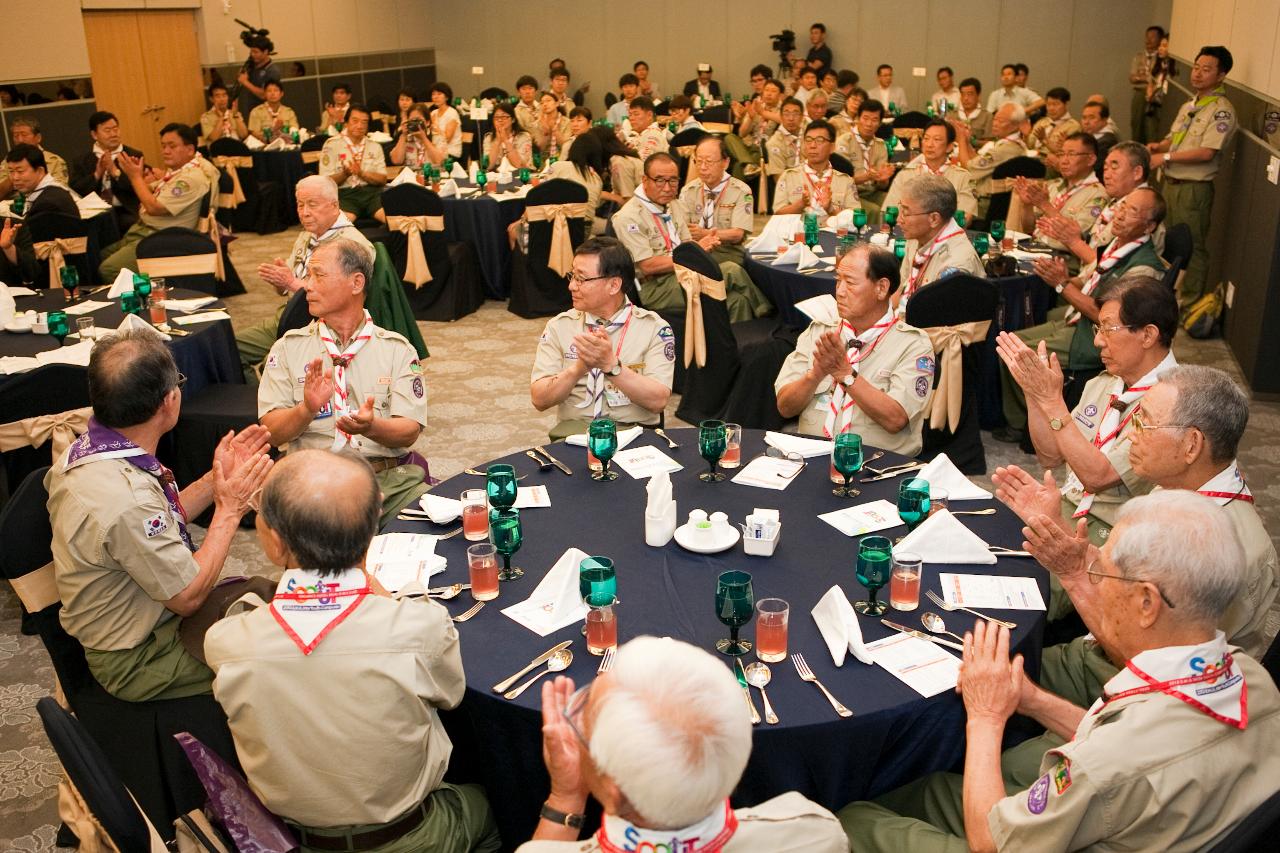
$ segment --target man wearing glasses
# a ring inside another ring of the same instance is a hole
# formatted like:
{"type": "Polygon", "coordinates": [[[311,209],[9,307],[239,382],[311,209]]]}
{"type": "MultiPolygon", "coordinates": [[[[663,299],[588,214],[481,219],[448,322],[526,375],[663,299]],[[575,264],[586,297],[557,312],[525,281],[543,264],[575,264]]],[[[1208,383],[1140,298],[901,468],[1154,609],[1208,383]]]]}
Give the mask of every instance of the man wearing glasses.
{"type": "Polygon", "coordinates": [[[752,232],[754,207],[753,195],[749,186],[728,174],[729,156],[724,140],[717,136],[707,136],[695,147],[694,160],[699,176],[686,185],[678,197],[686,216],[690,235],[693,240],[700,240],[711,232],[717,236],[718,244],[709,252],[717,262],[726,261],[741,263],[744,258],[743,245],[752,232]]]}
{"type": "Polygon", "coordinates": [[[899,220],[907,242],[901,264],[902,290],[894,297],[894,305],[900,316],[904,316],[908,300],[921,288],[944,276],[958,272],[980,277],[986,277],[985,268],[963,229],[956,223],[954,216],[957,206],[957,194],[951,182],[944,177],[928,174],[915,179],[904,193],[900,203],[899,220]]]}
{"type": "Polygon", "coordinates": [[[784,171],[779,178],[773,201],[773,213],[779,214],[814,212],[824,217],[841,211],[860,207],[857,188],[851,176],[834,171],[829,158],[834,148],[835,130],[825,119],[809,122],[803,133],[801,153],[804,163],[784,171]]]}
{"type": "Polygon", "coordinates": [[[631,256],[620,240],[595,236],[578,247],[567,280],[574,307],[549,320],[540,339],[531,376],[530,397],[535,408],[540,412],[557,406],[558,423],[549,431],[552,441],[586,432],[591,420],[604,416],[622,424],[656,423],[669,398],[674,375],[675,341],[670,325],[655,312],[636,305],[627,298],[626,289],[636,276],[631,256]]]}
{"type": "MultiPolygon", "coordinates": [[[[1018,176],[1014,180],[1014,190],[1021,205],[1021,216],[1010,210],[1011,227],[1026,231],[1034,216],[1056,214],[1069,220],[1078,235],[1090,231],[1109,200],[1106,189],[1094,172],[1097,156],[1097,141],[1089,134],[1081,132],[1073,134],[1060,143],[1059,152],[1052,155],[1060,177],[1046,182],[1018,176]]],[[[1066,245],[1041,229],[1037,220],[1034,229],[1036,238],[1055,250],[1066,251],[1066,245]]]]}

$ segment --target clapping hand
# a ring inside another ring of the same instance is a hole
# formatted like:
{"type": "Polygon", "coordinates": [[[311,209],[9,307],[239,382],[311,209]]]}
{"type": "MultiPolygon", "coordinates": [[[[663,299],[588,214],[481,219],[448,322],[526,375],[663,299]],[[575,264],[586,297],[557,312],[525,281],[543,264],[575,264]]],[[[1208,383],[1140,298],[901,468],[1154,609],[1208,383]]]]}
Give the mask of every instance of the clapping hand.
{"type": "Polygon", "coordinates": [[[720,239],[716,230],[707,230],[697,242],[704,250],[711,251],[720,245],[720,239]]]}
{"type": "Polygon", "coordinates": [[[134,158],[121,150],[120,155],[117,159],[117,163],[124,174],[131,179],[135,177],[141,177],[143,173],[143,157],[134,158]]]}
{"type": "Polygon", "coordinates": [[[235,434],[229,432],[223,437],[215,451],[214,460],[222,462],[227,472],[234,472],[252,462],[259,456],[266,453],[270,447],[270,430],[260,424],[254,424],[235,434]]]}
{"type": "Polygon", "coordinates": [[[273,286],[282,295],[293,292],[301,283],[282,259],[277,258],[270,262],[261,264],[258,269],[259,276],[273,286]]]}
{"type": "Polygon", "coordinates": [[[1080,236],[1079,226],[1073,221],[1058,213],[1053,213],[1042,216],[1037,222],[1037,229],[1042,233],[1065,244],[1069,241],[1080,236]]]}
{"type": "Polygon", "coordinates": [[[588,791],[581,773],[580,756],[581,745],[575,732],[563,713],[575,692],[575,684],[570,677],[559,676],[542,684],[542,745],[543,759],[550,778],[550,797],[560,803],[585,801],[588,791]]]}
{"type": "Polygon", "coordinates": [[[1025,538],[1023,545],[1042,565],[1061,579],[1077,576],[1086,572],[1097,550],[1088,539],[1088,523],[1086,518],[1078,518],[1074,532],[1064,528],[1063,520],[1057,514],[1037,516],[1029,519],[1022,532],[1025,538]]]}
{"type": "Polygon", "coordinates": [[[1045,472],[1043,481],[1038,481],[1018,465],[997,468],[991,479],[996,488],[996,497],[1013,511],[1025,522],[1042,515],[1052,518],[1060,518],[1061,497],[1052,471],[1045,472]]]}
{"type": "Polygon", "coordinates": [[[1056,353],[1049,353],[1045,341],[1039,341],[1038,351],[1033,351],[1017,335],[1003,331],[997,338],[997,353],[1029,400],[1044,408],[1062,396],[1063,372],[1056,353]]]}
{"type": "Polygon", "coordinates": [[[850,372],[850,367],[839,335],[835,332],[828,332],[818,337],[816,342],[812,360],[818,375],[829,375],[835,380],[841,379],[850,372]]]}
{"type": "Polygon", "coordinates": [[[332,368],[326,368],[322,359],[317,357],[304,368],[303,400],[308,410],[314,415],[332,400],[335,388],[332,368]]]}
{"type": "Polygon", "coordinates": [[[1070,279],[1065,259],[1051,256],[1043,257],[1037,256],[1033,261],[1033,268],[1037,275],[1049,285],[1055,288],[1066,283],[1070,279]]]}
{"type": "Polygon", "coordinates": [[[16,223],[11,219],[5,218],[2,230],[0,230],[0,249],[7,252],[13,247],[16,236],[22,225],[16,223]]]}
{"type": "Polygon", "coordinates": [[[961,693],[969,720],[1003,724],[1016,710],[1023,693],[1024,674],[1022,656],[1009,657],[1009,631],[1006,627],[977,620],[972,631],[965,634],[958,689],[961,693]]]}
{"type": "Polygon", "coordinates": [[[586,368],[604,370],[612,369],[615,357],[614,351],[607,332],[599,327],[591,327],[583,333],[575,336],[574,340],[580,361],[586,368]]]}
{"type": "Polygon", "coordinates": [[[216,507],[231,510],[241,517],[248,512],[253,495],[260,490],[273,464],[271,457],[262,451],[246,455],[238,462],[237,457],[256,442],[256,433],[243,441],[228,432],[220,442],[215,452],[212,468],[214,500],[216,507]]]}
{"type": "Polygon", "coordinates": [[[337,418],[336,425],[338,429],[350,435],[366,435],[371,428],[374,420],[374,397],[369,395],[357,411],[342,415],[337,418]]]}

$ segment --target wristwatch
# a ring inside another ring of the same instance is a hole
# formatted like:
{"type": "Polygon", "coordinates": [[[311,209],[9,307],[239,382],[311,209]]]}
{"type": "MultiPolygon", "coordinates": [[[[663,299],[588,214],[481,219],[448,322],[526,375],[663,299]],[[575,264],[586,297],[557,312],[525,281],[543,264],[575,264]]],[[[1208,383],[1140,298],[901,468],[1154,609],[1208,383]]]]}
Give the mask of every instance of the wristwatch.
{"type": "Polygon", "coordinates": [[[850,375],[841,379],[841,384],[845,386],[846,389],[851,389],[855,383],[859,375],[857,369],[851,367],[851,371],[850,375]]]}
{"type": "Polygon", "coordinates": [[[622,365],[620,360],[618,360],[613,368],[607,371],[606,371],[605,375],[611,377],[616,377],[621,373],[622,369],[622,365]]]}
{"type": "Polygon", "coordinates": [[[1065,281],[1054,286],[1055,292],[1059,294],[1063,293],[1066,287],[1065,281]]]}
{"type": "Polygon", "coordinates": [[[579,829],[583,826],[584,820],[584,814],[575,814],[562,812],[553,808],[549,804],[544,803],[541,809],[541,817],[555,824],[564,826],[568,828],[579,829]]]}
{"type": "Polygon", "coordinates": [[[1063,419],[1056,417],[1049,419],[1049,426],[1054,431],[1060,431],[1064,426],[1063,419]]]}

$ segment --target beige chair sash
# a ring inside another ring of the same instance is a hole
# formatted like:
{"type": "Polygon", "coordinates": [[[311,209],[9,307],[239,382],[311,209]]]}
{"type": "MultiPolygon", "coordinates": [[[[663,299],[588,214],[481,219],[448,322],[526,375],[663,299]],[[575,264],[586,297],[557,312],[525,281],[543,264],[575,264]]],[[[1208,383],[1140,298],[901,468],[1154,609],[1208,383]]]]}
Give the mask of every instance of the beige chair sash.
{"type": "Polygon", "coordinates": [[[567,275],[572,268],[573,248],[568,226],[568,217],[584,218],[588,212],[586,203],[569,203],[565,204],[545,204],[526,207],[525,219],[530,222],[553,221],[548,267],[562,276],[567,275]]]}
{"type": "Polygon", "coordinates": [[[218,206],[225,209],[233,209],[246,200],[238,172],[238,168],[252,168],[253,161],[251,156],[217,156],[212,159],[213,164],[226,171],[231,180],[233,188],[231,193],[221,193],[218,199],[218,206]]]}
{"type": "MultiPolygon", "coordinates": [[[[220,227],[216,218],[218,197],[217,183],[210,188],[210,208],[208,213],[199,223],[198,228],[200,232],[205,234],[214,243],[214,266],[212,271],[217,281],[225,281],[226,277],[222,248],[220,227]]],[[[168,273],[178,275],[184,273],[168,273]]],[[[164,273],[155,273],[160,276],[164,273]]]]}
{"type": "Polygon", "coordinates": [[[946,428],[952,432],[958,427],[963,401],[962,347],[986,339],[991,323],[989,319],[950,326],[932,327],[923,329],[928,333],[938,360],[938,380],[930,406],[928,421],[930,428],[938,429],[946,428]]]}
{"type": "Polygon", "coordinates": [[[76,437],[87,431],[88,420],[92,413],[90,406],[53,414],[40,415],[0,425],[0,453],[26,447],[39,448],[51,440],[54,459],[61,456],[76,437]]]}
{"type": "Polygon", "coordinates": [[[138,272],[155,277],[210,274],[217,272],[219,255],[215,252],[208,254],[137,259],[138,272]]]}
{"type": "Polygon", "coordinates": [[[722,135],[732,133],[735,129],[733,125],[728,123],[710,122],[704,122],[703,127],[708,133],[722,135]]]}
{"type": "Polygon", "coordinates": [[[10,579],[10,583],[24,606],[29,613],[36,613],[51,605],[59,602],[60,598],[56,583],[54,564],[50,562],[38,569],[18,578],[10,579]]]}
{"type": "Polygon", "coordinates": [[[406,265],[404,280],[413,283],[417,289],[433,280],[426,257],[421,237],[424,231],[444,231],[444,216],[389,216],[385,220],[389,229],[405,234],[407,241],[406,265]]]}
{"type": "Polygon", "coordinates": [[[320,162],[322,155],[322,151],[308,151],[301,153],[301,159],[304,164],[312,164],[320,162]]]}
{"type": "Polygon", "coordinates": [[[679,264],[674,264],[674,272],[686,295],[685,336],[683,358],[686,368],[695,360],[698,367],[704,367],[706,362],[706,342],[700,295],[704,294],[719,301],[726,301],[726,286],[724,281],[718,281],[679,264]]]}
{"type": "Polygon", "coordinates": [[[62,289],[61,271],[65,266],[64,254],[84,254],[87,250],[87,237],[64,237],[51,240],[34,243],[33,246],[37,259],[49,261],[49,280],[51,289],[62,289]]]}

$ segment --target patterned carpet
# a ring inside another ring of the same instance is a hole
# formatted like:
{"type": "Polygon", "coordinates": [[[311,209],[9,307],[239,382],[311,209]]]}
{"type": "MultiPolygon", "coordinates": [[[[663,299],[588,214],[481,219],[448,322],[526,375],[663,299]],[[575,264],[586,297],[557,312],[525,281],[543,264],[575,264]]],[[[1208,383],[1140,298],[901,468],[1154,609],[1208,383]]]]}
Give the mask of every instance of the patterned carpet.
{"type": "MultiPolygon", "coordinates": [[[[417,447],[429,458],[433,476],[447,478],[466,467],[543,442],[555,416],[534,412],[528,400],[528,377],[543,321],[522,319],[507,312],[504,303],[489,301],[473,315],[453,323],[420,323],[421,330],[432,354],[425,367],[429,398],[429,425],[417,447]]],[[[0,850],[30,852],[55,850],[57,760],[46,739],[34,707],[37,700],[51,691],[53,671],[38,638],[20,636],[17,602],[7,584],[0,584],[0,850]]],[[[1254,402],[1249,431],[1241,451],[1241,461],[1269,530],[1280,530],[1280,404],[1254,402]]],[[[232,244],[231,257],[250,292],[228,301],[237,327],[274,315],[279,299],[254,273],[259,262],[286,255],[296,234],[288,232],[267,237],[245,235],[232,244]]],[[[1179,337],[1175,349],[1181,361],[1218,365],[1239,377],[1238,370],[1223,341],[1194,341],[1179,337]]],[[[229,574],[268,573],[251,533],[239,532],[224,571],[229,574]]],[[[989,466],[1016,463],[1037,471],[1034,459],[984,434],[989,466]]],[[[674,418],[677,398],[668,407],[668,423],[681,426],[674,418]]],[[[1272,633],[1278,616],[1273,611],[1272,633]]]]}

